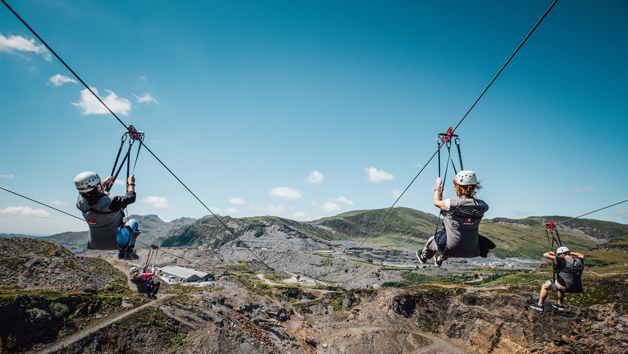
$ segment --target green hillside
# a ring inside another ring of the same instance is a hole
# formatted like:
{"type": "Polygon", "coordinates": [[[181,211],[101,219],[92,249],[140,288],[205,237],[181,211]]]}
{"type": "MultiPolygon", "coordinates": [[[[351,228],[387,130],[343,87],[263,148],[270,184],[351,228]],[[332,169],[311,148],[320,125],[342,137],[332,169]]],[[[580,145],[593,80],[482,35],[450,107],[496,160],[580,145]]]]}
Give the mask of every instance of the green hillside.
{"type": "MultiPolygon", "coordinates": [[[[442,227],[437,216],[409,208],[393,208],[377,228],[375,227],[387,209],[353,211],[308,222],[299,222],[274,216],[252,217],[236,219],[225,217],[221,219],[236,229],[240,233],[253,231],[257,237],[264,234],[270,225],[279,226],[280,231],[302,238],[308,237],[319,241],[342,240],[361,241],[369,234],[367,242],[387,246],[406,248],[420,248],[437,229],[442,227]]],[[[480,226],[480,233],[498,244],[493,253],[499,257],[520,257],[537,258],[550,249],[544,230],[545,223],[551,221],[561,222],[569,218],[558,216],[547,216],[518,219],[499,218],[483,220],[480,226]],[[513,239],[526,233],[532,233],[522,238],[513,239]]],[[[628,225],[589,219],[576,219],[557,226],[563,244],[578,252],[586,252],[603,242],[628,235],[628,225]]],[[[217,248],[234,238],[212,217],[205,217],[193,223],[174,230],[170,237],[163,242],[162,246],[201,246],[217,248]]]]}
{"type": "Polygon", "coordinates": [[[389,246],[402,247],[419,247],[437,230],[437,219],[435,215],[409,208],[399,207],[392,209],[380,224],[375,228],[382,216],[386,213],[387,209],[367,210],[352,211],[334,216],[313,221],[309,224],[319,225],[333,229],[337,233],[332,233],[320,228],[315,228],[318,237],[327,240],[350,240],[361,241],[368,235],[368,242],[389,246]]]}

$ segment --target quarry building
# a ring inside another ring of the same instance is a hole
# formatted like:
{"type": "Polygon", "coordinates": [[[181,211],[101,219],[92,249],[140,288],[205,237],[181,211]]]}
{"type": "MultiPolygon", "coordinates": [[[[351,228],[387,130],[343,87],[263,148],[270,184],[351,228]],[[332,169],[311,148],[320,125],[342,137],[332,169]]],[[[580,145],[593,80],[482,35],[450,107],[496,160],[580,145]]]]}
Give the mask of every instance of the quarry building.
{"type": "Polygon", "coordinates": [[[166,266],[160,269],[162,275],[163,275],[171,279],[174,279],[178,281],[187,282],[214,281],[216,279],[212,273],[207,273],[199,271],[189,268],[178,266],[166,266]]]}

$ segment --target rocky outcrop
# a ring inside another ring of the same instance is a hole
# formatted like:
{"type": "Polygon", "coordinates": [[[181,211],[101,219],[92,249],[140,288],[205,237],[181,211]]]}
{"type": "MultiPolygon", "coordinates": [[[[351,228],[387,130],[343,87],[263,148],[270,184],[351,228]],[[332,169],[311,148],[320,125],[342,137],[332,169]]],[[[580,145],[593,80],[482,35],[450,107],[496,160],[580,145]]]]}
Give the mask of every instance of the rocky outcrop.
{"type": "Polygon", "coordinates": [[[0,238],[0,285],[7,287],[15,287],[26,290],[47,289],[45,290],[95,292],[110,286],[114,283],[125,284],[127,278],[107,262],[98,258],[87,258],[75,255],[63,247],[54,243],[28,238],[0,238]]]}

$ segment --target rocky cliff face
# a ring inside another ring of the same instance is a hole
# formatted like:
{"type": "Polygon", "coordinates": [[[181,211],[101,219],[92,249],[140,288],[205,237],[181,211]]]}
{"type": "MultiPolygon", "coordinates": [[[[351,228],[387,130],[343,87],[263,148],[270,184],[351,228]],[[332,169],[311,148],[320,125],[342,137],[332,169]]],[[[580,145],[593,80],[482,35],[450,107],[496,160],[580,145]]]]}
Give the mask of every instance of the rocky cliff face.
{"type": "Polygon", "coordinates": [[[126,277],[104,260],[96,258],[86,258],[75,255],[63,247],[57,244],[29,238],[0,238],[0,285],[7,287],[14,287],[27,290],[35,290],[40,289],[60,291],[83,291],[92,293],[101,290],[114,283],[126,283],[126,277]]]}
{"type": "Polygon", "coordinates": [[[627,280],[623,278],[618,286],[608,290],[616,302],[585,307],[570,305],[563,313],[548,308],[542,313],[529,309],[528,304],[538,296],[530,292],[512,293],[504,290],[478,289],[466,287],[421,286],[407,289],[359,290],[347,292],[304,291],[298,290],[292,292],[255,290],[256,294],[242,287],[172,298],[153,310],[140,312],[119,323],[101,329],[79,342],[65,348],[59,353],[81,353],[121,351],[131,353],[160,351],[170,353],[317,353],[323,354],[438,353],[625,353],[628,349],[628,319],[616,304],[625,301],[627,280]]]}

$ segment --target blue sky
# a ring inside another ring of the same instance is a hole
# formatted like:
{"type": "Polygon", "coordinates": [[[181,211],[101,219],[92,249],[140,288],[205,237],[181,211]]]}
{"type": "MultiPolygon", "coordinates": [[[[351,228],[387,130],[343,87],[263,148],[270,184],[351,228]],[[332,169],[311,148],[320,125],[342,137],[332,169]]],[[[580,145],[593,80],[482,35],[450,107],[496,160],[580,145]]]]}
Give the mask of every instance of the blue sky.
{"type": "MultiPolygon", "coordinates": [[[[394,1],[231,1],[227,2],[115,1],[8,1],[51,47],[114,108],[122,120],[146,132],[146,143],[205,203],[220,214],[234,216],[275,215],[306,221],[351,210],[389,207],[436,149],[435,135],[456,124],[552,1],[394,1]]],[[[621,179],[628,174],[625,139],[628,84],[628,2],[560,1],[459,128],[465,167],[476,171],[486,187],[478,194],[492,206],[487,217],[524,217],[534,215],[578,215],[628,198],[621,179]]],[[[111,169],[123,127],[109,114],[102,114],[91,98],[82,99],[82,86],[63,78],[72,76],[3,5],[0,9],[0,185],[79,215],[73,204],[77,195],[72,182],[75,175],[88,169],[105,176],[111,169]]],[[[144,150],[136,169],[138,202],[130,207],[130,213],[159,215],[164,220],[209,213],[144,150]]],[[[48,234],[86,228],[85,224],[4,192],[0,194],[0,232],[48,234]]],[[[431,199],[438,166],[433,161],[397,205],[435,213],[431,199]]],[[[628,206],[622,205],[590,217],[628,223],[628,206]]],[[[123,186],[116,186],[113,193],[123,193],[123,186]]]]}

